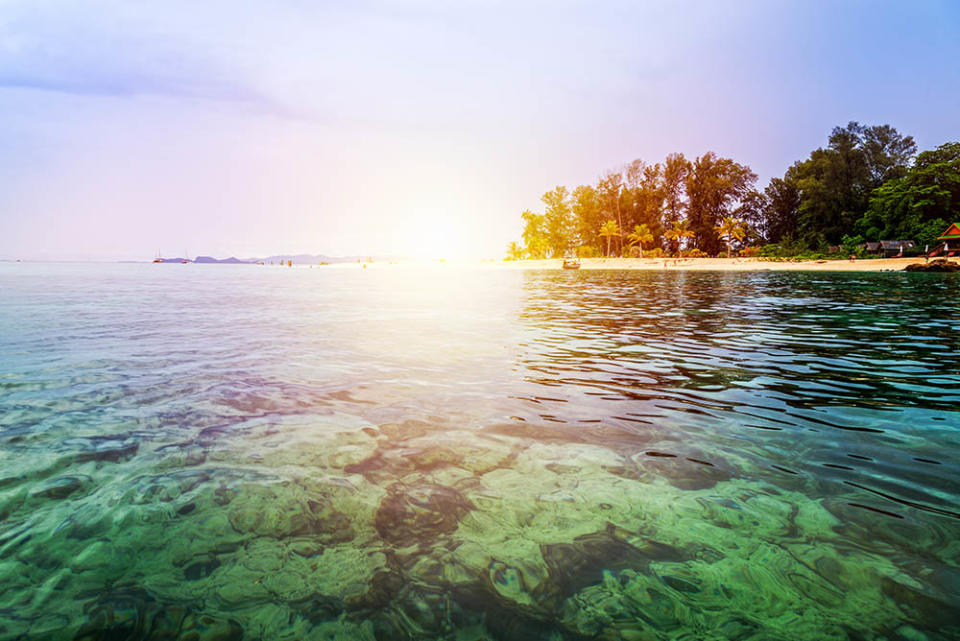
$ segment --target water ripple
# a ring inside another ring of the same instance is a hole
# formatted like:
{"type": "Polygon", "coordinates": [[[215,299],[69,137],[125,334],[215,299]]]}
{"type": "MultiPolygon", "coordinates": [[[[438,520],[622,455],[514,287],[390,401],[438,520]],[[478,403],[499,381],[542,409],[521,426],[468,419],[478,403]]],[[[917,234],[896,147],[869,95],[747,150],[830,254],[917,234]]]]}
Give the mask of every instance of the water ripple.
{"type": "Polygon", "coordinates": [[[487,270],[299,270],[219,266],[109,266],[0,264],[0,639],[59,638],[246,639],[656,639],[944,639],[960,637],[956,542],[960,536],[960,280],[949,275],[893,274],[534,272],[487,270]]]}

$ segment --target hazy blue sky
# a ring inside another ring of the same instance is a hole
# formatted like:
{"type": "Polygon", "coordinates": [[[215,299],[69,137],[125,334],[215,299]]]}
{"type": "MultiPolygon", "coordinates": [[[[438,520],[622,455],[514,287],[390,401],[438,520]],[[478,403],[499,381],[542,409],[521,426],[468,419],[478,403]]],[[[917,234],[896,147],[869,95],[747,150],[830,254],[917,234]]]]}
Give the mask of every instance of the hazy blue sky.
{"type": "Polygon", "coordinates": [[[507,242],[519,236],[521,209],[540,207],[539,195],[556,185],[593,182],[601,172],[637,157],[656,162],[674,150],[692,156],[710,150],[751,165],[762,184],[825,141],[831,127],[851,121],[891,124],[926,148],[960,138],[960,2],[749,1],[679,2],[383,2],[91,1],[0,0],[0,258],[149,259],[156,252],[247,256],[286,252],[410,254],[447,242],[455,251],[500,257],[507,242]]]}

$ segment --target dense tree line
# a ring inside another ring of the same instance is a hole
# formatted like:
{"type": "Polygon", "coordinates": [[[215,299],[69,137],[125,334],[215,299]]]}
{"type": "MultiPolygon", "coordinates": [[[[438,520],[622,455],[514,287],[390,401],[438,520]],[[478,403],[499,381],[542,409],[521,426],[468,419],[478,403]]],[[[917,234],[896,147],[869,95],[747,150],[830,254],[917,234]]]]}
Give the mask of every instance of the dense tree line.
{"type": "Polygon", "coordinates": [[[860,240],[913,239],[921,246],[932,243],[951,221],[960,217],[960,143],[949,143],[919,154],[912,136],[903,136],[889,125],[865,126],[853,121],[846,126],[833,128],[826,147],[815,149],[807,159],[795,162],[781,178],[773,178],[762,192],[756,188],[757,177],[750,167],[710,152],[689,160],[681,153],[670,154],[661,162],[649,163],[639,159],[603,175],[595,185],[580,185],[571,191],[560,185],[542,196],[543,212],[523,211],[523,246],[512,242],[507,251],[510,258],[544,258],[576,253],[581,256],[662,254],[715,255],[736,247],[778,247],[793,253],[850,244],[860,240]]]}

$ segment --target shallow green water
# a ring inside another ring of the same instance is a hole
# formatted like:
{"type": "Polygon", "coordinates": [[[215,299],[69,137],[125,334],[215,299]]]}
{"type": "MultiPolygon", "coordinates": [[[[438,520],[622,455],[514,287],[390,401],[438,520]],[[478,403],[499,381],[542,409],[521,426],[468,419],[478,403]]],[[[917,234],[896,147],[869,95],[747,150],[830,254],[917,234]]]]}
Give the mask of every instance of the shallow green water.
{"type": "Polygon", "coordinates": [[[0,639],[372,639],[540,640],[807,639],[960,639],[960,277],[916,274],[648,273],[290,269],[244,266],[0,264],[0,639]]]}

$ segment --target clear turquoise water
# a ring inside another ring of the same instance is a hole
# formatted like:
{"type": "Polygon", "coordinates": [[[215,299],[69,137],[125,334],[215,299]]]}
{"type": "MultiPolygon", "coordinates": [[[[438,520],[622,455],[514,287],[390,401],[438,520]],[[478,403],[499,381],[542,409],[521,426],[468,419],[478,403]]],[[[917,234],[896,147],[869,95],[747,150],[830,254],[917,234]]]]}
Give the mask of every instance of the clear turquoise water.
{"type": "Polygon", "coordinates": [[[251,266],[0,264],[0,639],[349,639],[564,640],[960,639],[960,279],[953,275],[897,274],[533,272],[497,270],[289,269],[251,266]]]}

